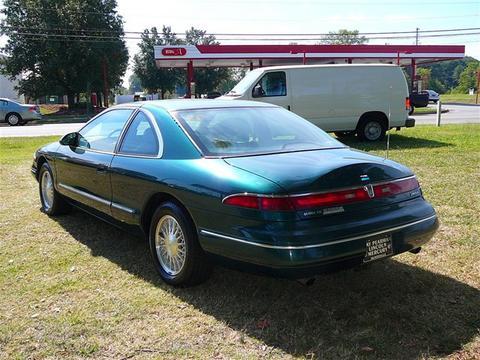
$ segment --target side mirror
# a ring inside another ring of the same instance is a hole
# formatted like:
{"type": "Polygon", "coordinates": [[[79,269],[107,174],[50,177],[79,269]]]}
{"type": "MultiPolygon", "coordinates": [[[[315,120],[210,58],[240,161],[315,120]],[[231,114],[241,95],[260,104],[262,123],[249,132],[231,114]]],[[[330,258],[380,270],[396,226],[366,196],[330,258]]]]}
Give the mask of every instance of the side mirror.
{"type": "Polygon", "coordinates": [[[262,85],[258,85],[256,86],[255,86],[252,92],[252,97],[260,97],[264,96],[264,92],[261,86],[262,85]]]}
{"type": "Polygon", "coordinates": [[[61,138],[60,143],[62,145],[74,147],[78,146],[78,141],[79,135],[77,132],[73,132],[65,135],[61,138]]]}

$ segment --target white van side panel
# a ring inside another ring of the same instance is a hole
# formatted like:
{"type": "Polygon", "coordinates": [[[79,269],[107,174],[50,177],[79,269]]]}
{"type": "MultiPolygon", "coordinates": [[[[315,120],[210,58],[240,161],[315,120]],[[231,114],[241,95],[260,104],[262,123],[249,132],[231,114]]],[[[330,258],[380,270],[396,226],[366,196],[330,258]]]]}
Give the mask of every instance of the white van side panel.
{"type": "Polygon", "coordinates": [[[407,85],[400,68],[390,66],[366,67],[357,67],[353,66],[340,67],[319,67],[290,69],[288,88],[292,97],[292,111],[305,118],[327,131],[355,130],[359,120],[364,113],[376,111],[383,113],[387,118],[390,110],[391,115],[390,127],[404,126],[407,115],[405,107],[405,99],[408,95],[407,85]]]}

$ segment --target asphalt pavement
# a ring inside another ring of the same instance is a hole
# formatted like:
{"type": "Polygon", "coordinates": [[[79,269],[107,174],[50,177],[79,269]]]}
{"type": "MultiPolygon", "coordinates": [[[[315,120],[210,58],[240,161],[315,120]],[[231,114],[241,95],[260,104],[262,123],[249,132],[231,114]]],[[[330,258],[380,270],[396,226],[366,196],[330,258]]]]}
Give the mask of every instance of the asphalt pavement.
{"type": "MultiPolygon", "coordinates": [[[[449,111],[441,114],[441,124],[460,124],[471,123],[480,124],[480,105],[446,104],[442,104],[442,109],[448,109],[449,111]]],[[[415,118],[417,125],[426,124],[436,124],[436,114],[413,114],[411,117],[415,118]]],[[[430,108],[436,109],[436,105],[429,105],[430,108]]]]}
{"type": "MultiPolygon", "coordinates": [[[[24,126],[15,126],[11,127],[4,123],[0,123],[0,137],[26,137],[43,136],[56,135],[60,136],[71,132],[76,131],[82,127],[85,123],[47,124],[38,125],[36,124],[28,124],[24,126]]],[[[441,124],[452,124],[473,123],[480,124],[480,105],[443,104],[443,108],[450,110],[446,113],[442,113],[441,120],[441,124]]],[[[425,124],[436,124],[436,114],[420,114],[416,115],[412,115],[418,125],[425,124]]],[[[429,107],[436,108],[436,104],[429,107]]]]}

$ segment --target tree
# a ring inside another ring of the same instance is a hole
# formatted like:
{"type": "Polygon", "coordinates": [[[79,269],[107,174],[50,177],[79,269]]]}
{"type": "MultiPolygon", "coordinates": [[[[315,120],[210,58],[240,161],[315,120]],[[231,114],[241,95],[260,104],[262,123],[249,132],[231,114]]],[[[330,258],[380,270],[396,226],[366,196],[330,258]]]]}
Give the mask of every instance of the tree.
{"type": "Polygon", "coordinates": [[[162,33],[159,33],[156,27],[144,30],[141,36],[141,41],[138,45],[141,50],[134,57],[134,73],[140,80],[141,86],[150,93],[156,93],[160,90],[163,99],[166,92],[174,90],[180,74],[179,69],[165,68],[157,69],[154,56],[154,45],[174,45],[181,44],[182,40],[177,38],[176,34],[172,32],[170,27],[163,26],[162,33]]]}
{"type": "Polygon", "coordinates": [[[128,91],[130,94],[134,94],[136,92],[140,92],[143,90],[140,78],[134,73],[129,77],[129,86],[128,91]]]}
{"type": "Polygon", "coordinates": [[[323,37],[319,44],[334,45],[359,45],[368,43],[368,39],[364,36],[359,36],[359,30],[352,30],[352,31],[345,29],[341,29],[337,32],[329,32],[329,34],[323,37]]]}
{"type": "Polygon", "coordinates": [[[458,86],[454,89],[460,93],[468,93],[469,89],[476,89],[478,92],[477,85],[477,72],[480,71],[480,64],[479,60],[474,62],[470,62],[460,75],[458,86]]]}
{"type": "Polygon", "coordinates": [[[128,53],[123,39],[123,21],[116,11],[116,0],[52,0],[47,2],[40,0],[4,0],[4,8],[0,11],[4,16],[0,29],[0,34],[8,36],[8,42],[2,50],[7,56],[0,70],[11,78],[19,77],[18,92],[34,98],[53,93],[67,95],[69,105],[73,105],[75,97],[80,93],[92,90],[100,91],[107,80],[110,89],[119,86],[128,62],[128,53]]]}
{"type": "MultiPolygon", "coordinates": [[[[202,94],[214,90],[229,79],[231,78],[231,70],[226,68],[202,68],[198,69],[195,69],[195,73],[196,95],[202,94]]],[[[185,42],[190,45],[219,45],[214,35],[207,35],[206,31],[197,29],[191,27],[186,33],[185,42]]]]}

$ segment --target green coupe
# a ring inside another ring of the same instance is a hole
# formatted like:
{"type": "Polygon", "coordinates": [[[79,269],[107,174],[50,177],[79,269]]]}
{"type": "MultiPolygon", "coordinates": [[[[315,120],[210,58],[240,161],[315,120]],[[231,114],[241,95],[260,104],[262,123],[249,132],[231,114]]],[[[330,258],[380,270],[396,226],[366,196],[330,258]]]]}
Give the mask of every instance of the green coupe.
{"type": "Polygon", "coordinates": [[[166,100],[122,105],[110,108],[92,119],[78,132],[67,134],[58,142],[44,146],[35,153],[32,171],[39,184],[41,204],[44,212],[52,216],[67,212],[73,205],[122,228],[140,230],[148,239],[154,264],[163,280],[171,285],[192,285],[208,278],[213,260],[221,260],[257,271],[293,278],[306,278],[322,272],[360,265],[408,251],[415,252],[432,237],[439,225],[434,209],[424,198],[417,179],[411,170],[401,164],[349,148],[299,116],[277,106],[254,102],[215,100],[166,100]]]}

